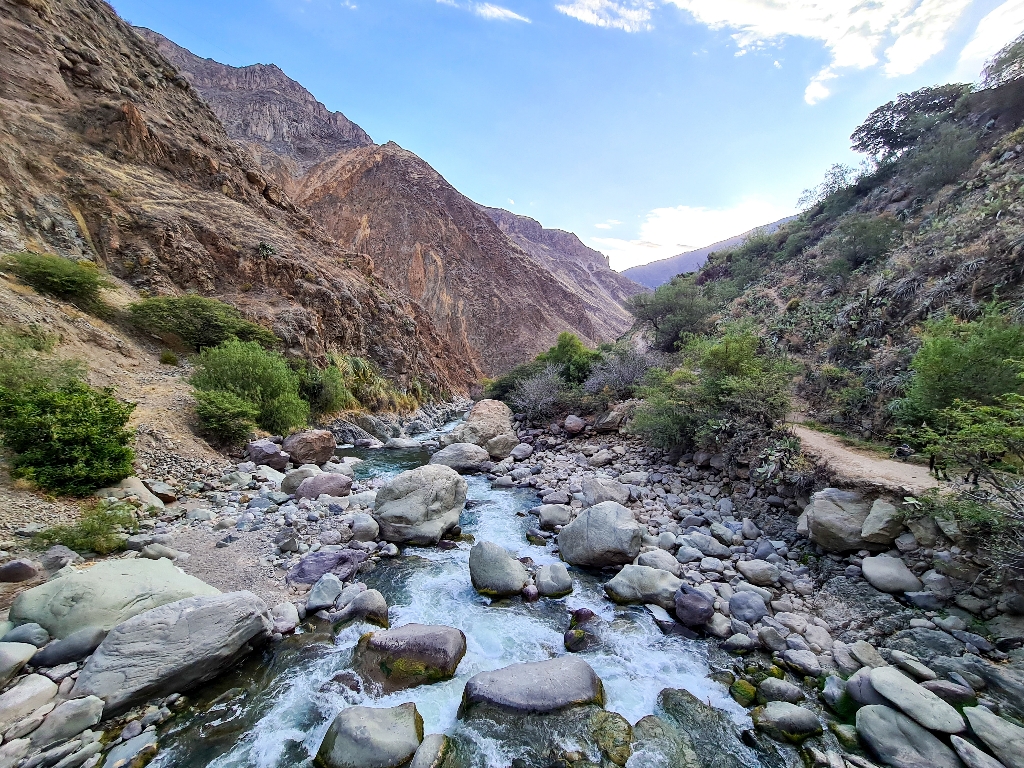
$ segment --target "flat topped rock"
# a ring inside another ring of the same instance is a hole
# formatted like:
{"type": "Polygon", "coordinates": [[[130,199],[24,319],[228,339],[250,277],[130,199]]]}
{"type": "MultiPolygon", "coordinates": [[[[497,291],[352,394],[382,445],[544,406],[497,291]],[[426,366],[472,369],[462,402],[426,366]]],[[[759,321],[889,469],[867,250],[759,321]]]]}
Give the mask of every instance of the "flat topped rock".
{"type": "Polygon", "coordinates": [[[520,713],[545,713],[588,704],[604,705],[603,683],[588,663],[576,657],[560,657],[546,661],[516,664],[494,671],[478,673],[467,682],[463,698],[463,709],[467,710],[477,704],[486,704],[520,713]]]}
{"type": "Polygon", "coordinates": [[[452,678],[467,649],[465,634],[457,628],[438,625],[425,625],[412,623],[393,629],[365,634],[360,640],[356,652],[357,665],[364,676],[373,680],[389,691],[452,678]]]}
{"type": "Polygon", "coordinates": [[[985,707],[965,707],[964,712],[974,733],[989,747],[1007,768],[1024,768],[1024,729],[996,715],[985,707]]]}
{"type": "Polygon", "coordinates": [[[893,666],[873,668],[870,673],[870,681],[873,688],[881,695],[926,728],[944,733],[961,733],[966,727],[963,719],[955,709],[936,695],[915,682],[893,666]]]}

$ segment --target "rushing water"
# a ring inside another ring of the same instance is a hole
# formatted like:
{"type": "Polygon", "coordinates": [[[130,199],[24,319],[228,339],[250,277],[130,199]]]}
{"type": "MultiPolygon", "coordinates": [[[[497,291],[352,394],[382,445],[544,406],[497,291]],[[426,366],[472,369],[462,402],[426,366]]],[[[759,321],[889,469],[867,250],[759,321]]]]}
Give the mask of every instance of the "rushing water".
{"type": "MultiPolygon", "coordinates": [[[[364,580],[387,597],[392,627],[412,623],[453,625],[465,632],[468,648],[455,679],[375,697],[332,681],[350,667],[352,652],[361,634],[377,628],[358,622],[343,629],[335,638],[323,624],[268,648],[199,693],[196,713],[176,724],[154,764],[160,766],[289,768],[309,765],[334,714],[353,703],[387,707],[413,700],[424,719],[425,733],[456,732],[466,727],[456,719],[465,681],[474,674],[519,662],[536,661],[566,653],[562,640],[572,610],[587,607],[605,622],[600,647],[583,655],[604,682],[608,707],[633,723],[653,712],[658,694],[664,688],[685,688],[744,723],[746,712],[729,697],[724,687],[707,678],[708,667],[704,643],[662,634],[644,607],[618,607],[606,599],[598,577],[571,568],[575,591],[565,598],[527,603],[518,598],[493,601],[474,592],[469,576],[467,543],[458,549],[407,548],[400,559],[386,561],[364,580]]],[[[494,489],[484,477],[469,477],[469,499],[479,502],[462,514],[461,529],[476,539],[495,542],[539,565],[556,560],[548,548],[528,544],[525,535],[535,518],[523,512],[536,504],[536,495],[519,489],[494,489]]],[[[345,451],[366,458],[358,473],[361,478],[386,477],[426,462],[428,454],[422,451],[345,451]]],[[[511,759],[497,743],[479,743],[484,737],[477,735],[482,768],[507,768],[511,759]]]]}

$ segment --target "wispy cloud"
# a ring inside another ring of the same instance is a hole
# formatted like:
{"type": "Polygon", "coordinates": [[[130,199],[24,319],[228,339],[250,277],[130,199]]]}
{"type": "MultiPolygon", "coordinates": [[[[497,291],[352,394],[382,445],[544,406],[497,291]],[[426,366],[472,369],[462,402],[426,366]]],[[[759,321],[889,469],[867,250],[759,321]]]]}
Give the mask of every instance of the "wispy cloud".
{"type": "Polygon", "coordinates": [[[609,219],[604,222],[598,223],[594,225],[597,229],[607,230],[611,229],[616,226],[621,224],[623,222],[613,219],[609,219]]]}
{"type": "Polygon", "coordinates": [[[1008,0],[981,19],[973,35],[960,54],[955,78],[962,81],[972,81],[976,79],[987,61],[1005,45],[1017,37],[1024,29],[1024,0],[1008,0]]]}
{"type": "Polygon", "coordinates": [[[651,12],[655,5],[653,0],[573,0],[571,2],[554,6],[558,11],[585,23],[597,26],[617,29],[627,32],[637,32],[651,30],[651,12]]]}
{"type": "Polygon", "coordinates": [[[531,23],[530,19],[502,6],[486,2],[473,2],[463,3],[456,0],[435,0],[440,4],[446,5],[469,11],[480,17],[490,20],[507,22],[511,21],[527,23],[531,23]]]}

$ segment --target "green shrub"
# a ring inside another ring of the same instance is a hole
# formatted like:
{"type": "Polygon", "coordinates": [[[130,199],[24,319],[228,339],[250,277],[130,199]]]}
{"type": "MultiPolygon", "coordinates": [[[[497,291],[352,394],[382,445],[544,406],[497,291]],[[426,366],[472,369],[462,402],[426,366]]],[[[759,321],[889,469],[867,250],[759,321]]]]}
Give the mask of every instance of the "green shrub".
{"type": "Polygon", "coordinates": [[[334,362],[324,368],[318,368],[302,360],[296,367],[300,377],[299,395],[309,404],[311,413],[314,417],[346,410],[359,408],[360,404],[347,387],[343,373],[334,362]]]}
{"type": "Polygon", "coordinates": [[[521,364],[504,374],[493,380],[486,382],[485,393],[488,398],[501,400],[505,400],[508,395],[521,382],[539,374],[546,369],[547,365],[537,359],[521,364]]]}
{"type": "Polygon", "coordinates": [[[39,533],[34,539],[43,546],[63,545],[79,553],[92,552],[102,555],[124,549],[126,534],[138,532],[138,524],[134,511],[130,505],[121,502],[115,503],[101,501],[84,508],[79,519],[75,524],[51,527],[39,533]]]}
{"type": "Polygon", "coordinates": [[[244,341],[230,339],[217,346],[204,349],[197,358],[197,369],[190,382],[197,390],[229,392],[253,406],[257,412],[256,423],[263,429],[276,433],[286,433],[293,428],[304,426],[309,419],[309,405],[299,397],[299,377],[279,353],[267,350],[255,341],[244,341]]]}
{"type": "MultiPolygon", "coordinates": [[[[892,248],[896,243],[902,227],[894,217],[886,215],[877,216],[870,214],[854,214],[843,219],[829,236],[822,241],[822,250],[846,263],[848,269],[855,269],[878,258],[892,248]]],[[[830,268],[842,270],[842,267],[832,262],[830,268]]]]}
{"type": "Polygon", "coordinates": [[[953,124],[942,124],[929,140],[907,155],[907,164],[914,175],[913,182],[918,191],[923,194],[933,191],[955,181],[969,169],[979,153],[977,136],[967,129],[953,124]]]}
{"type": "Polygon", "coordinates": [[[915,146],[926,132],[954,114],[964,95],[970,92],[970,86],[962,84],[949,84],[923,88],[910,93],[902,93],[895,99],[875,109],[851,137],[854,150],[873,156],[883,158],[901,153],[915,146]]]}
{"type": "Polygon", "coordinates": [[[602,359],[601,354],[595,350],[588,349],[576,335],[570,332],[563,332],[559,335],[555,346],[537,356],[536,361],[555,366],[562,378],[572,384],[579,384],[586,380],[590,373],[592,365],[602,359]]]}
{"type": "Polygon", "coordinates": [[[209,391],[197,390],[194,395],[196,403],[195,411],[203,431],[217,442],[228,445],[236,445],[244,441],[256,428],[256,420],[259,415],[259,409],[253,404],[228,391],[215,390],[209,391]]]}
{"type": "Polygon", "coordinates": [[[360,357],[341,355],[333,355],[332,360],[333,364],[339,371],[345,387],[355,399],[358,405],[370,410],[389,410],[401,412],[411,412],[417,408],[426,392],[425,388],[420,384],[411,388],[409,392],[400,392],[394,383],[387,379],[373,362],[360,357]]]}
{"type": "Polygon", "coordinates": [[[159,360],[162,365],[178,366],[180,361],[176,353],[170,350],[162,350],[159,360]]]}
{"type": "Polygon", "coordinates": [[[12,476],[30,480],[43,489],[64,494],[84,494],[119,481],[132,473],[133,450],[129,447],[134,435],[125,426],[135,405],[118,402],[110,389],[97,390],[78,380],[69,380],[57,385],[45,380],[37,381],[18,388],[0,387],[0,431],[5,445],[15,453],[12,463],[12,476]]]}
{"type": "Polygon", "coordinates": [[[160,338],[172,346],[191,351],[197,351],[218,345],[232,338],[255,342],[266,348],[274,348],[281,342],[271,331],[244,318],[237,309],[219,300],[195,295],[187,295],[179,297],[160,297],[145,299],[129,306],[129,314],[136,327],[160,338]]]}
{"type": "Polygon", "coordinates": [[[106,282],[94,263],[86,261],[77,262],[54,255],[46,254],[18,253],[11,256],[8,262],[8,266],[18,278],[38,291],[66,300],[92,306],[98,302],[100,290],[105,287],[106,282]]]}
{"type": "Polygon", "coordinates": [[[674,351],[679,344],[692,335],[705,333],[710,327],[710,316],[715,310],[715,304],[706,295],[706,291],[696,284],[693,275],[678,276],[668,283],[659,287],[652,293],[638,294],[627,300],[627,306],[636,318],[638,324],[649,326],[654,333],[656,348],[667,352],[674,351]]]}

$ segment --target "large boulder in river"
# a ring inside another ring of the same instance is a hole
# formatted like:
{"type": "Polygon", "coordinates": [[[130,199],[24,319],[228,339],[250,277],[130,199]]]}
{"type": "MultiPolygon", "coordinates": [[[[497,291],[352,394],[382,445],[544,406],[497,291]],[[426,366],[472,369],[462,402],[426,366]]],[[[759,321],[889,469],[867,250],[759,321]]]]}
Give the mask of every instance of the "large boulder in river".
{"type": "Polygon", "coordinates": [[[396,768],[407,765],[412,758],[423,739],[423,721],[414,703],[408,702],[392,708],[353,706],[342,709],[331,724],[319,748],[315,762],[323,768],[396,768]]]}
{"type": "Polygon", "coordinates": [[[283,440],[282,450],[290,455],[292,462],[296,464],[313,464],[320,465],[325,463],[333,456],[337,446],[334,434],[327,430],[308,430],[290,435],[283,440]]]}
{"type": "Polygon", "coordinates": [[[500,401],[494,400],[481,400],[474,405],[467,415],[465,422],[457,427],[450,433],[442,437],[443,443],[447,445],[462,442],[472,443],[481,446],[485,445],[493,438],[501,435],[515,432],[511,422],[512,412],[507,405],[500,401]]]}
{"type": "Polygon", "coordinates": [[[861,531],[871,509],[871,504],[859,493],[831,488],[827,488],[814,494],[811,502],[805,510],[808,537],[814,543],[831,552],[843,552],[865,548],[865,543],[861,536],[861,531]]]}
{"type": "Polygon", "coordinates": [[[497,435],[486,442],[484,446],[490,457],[497,461],[507,458],[519,444],[519,440],[516,432],[510,432],[497,435]]]}
{"type": "Polygon", "coordinates": [[[433,465],[442,465],[447,466],[461,473],[477,472],[481,470],[481,464],[490,461],[490,456],[487,450],[472,443],[454,443],[442,449],[431,456],[429,463],[433,465]]]}
{"type": "Polygon", "coordinates": [[[467,649],[466,637],[462,631],[452,627],[411,623],[390,630],[367,633],[360,638],[355,655],[355,665],[362,675],[378,684],[388,693],[402,689],[452,678],[467,649]]]}
{"type": "Polygon", "coordinates": [[[632,562],[639,554],[642,538],[641,530],[630,510],[614,501],[607,501],[585,509],[558,534],[558,545],[562,559],[572,565],[588,567],[602,567],[612,565],[624,565],[632,562]]]}
{"type": "Polygon", "coordinates": [[[640,565],[625,565],[613,578],[603,586],[607,594],[614,602],[622,604],[640,603],[647,604],[652,603],[668,610],[674,610],[676,592],[682,585],[682,580],[668,571],[640,565]]]}
{"type": "Polygon", "coordinates": [[[477,705],[487,705],[503,710],[522,714],[533,713],[547,713],[589,704],[604,705],[604,694],[602,682],[590,665],[578,657],[564,656],[540,662],[514,664],[494,671],[478,673],[467,682],[463,696],[463,711],[467,712],[477,705]]]}
{"type": "Polygon", "coordinates": [[[136,615],[165,604],[191,597],[219,594],[219,590],[194,577],[184,573],[165,558],[154,560],[140,558],[102,561],[88,568],[65,574],[19,594],[11,607],[9,618],[16,623],[38,623],[54,637],[63,638],[83,628],[90,627],[107,630],[136,615]]]}
{"type": "Polygon", "coordinates": [[[402,472],[377,492],[373,516],[380,527],[380,538],[390,542],[426,545],[436,544],[444,533],[456,526],[465,504],[468,487],[466,481],[454,470],[447,466],[434,464],[420,467],[402,472]]]}
{"type": "Polygon", "coordinates": [[[187,690],[218,675],[252,649],[251,643],[269,637],[272,624],[265,602],[250,591],[187,598],[152,609],[122,622],[109,633],[84,666],[71,693],[71,698],[93,695],[105,700],[104,716],[108,717],[148,700],[187,690]]]}
{"type": "Polygon", "coordinates": [[[471,548],[469,558],[469,567],[472,584],[479,593],[491,596],[505,596],[519,594],[528,581],[528,576],[525,566],[518,560],[512,557],[503,547],[488,541],[480,541],[471,548]]]}

